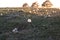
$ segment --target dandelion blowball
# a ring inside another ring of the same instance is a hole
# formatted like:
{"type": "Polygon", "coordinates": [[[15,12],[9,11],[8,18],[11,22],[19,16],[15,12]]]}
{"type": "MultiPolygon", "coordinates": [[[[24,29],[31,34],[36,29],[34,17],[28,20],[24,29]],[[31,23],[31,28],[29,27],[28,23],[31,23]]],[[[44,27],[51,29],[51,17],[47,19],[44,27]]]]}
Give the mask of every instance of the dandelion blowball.
{"type": "Polygon", "coordinates": [[[29,22],[31,22],[31,19],[26,20],[29,22]]]}

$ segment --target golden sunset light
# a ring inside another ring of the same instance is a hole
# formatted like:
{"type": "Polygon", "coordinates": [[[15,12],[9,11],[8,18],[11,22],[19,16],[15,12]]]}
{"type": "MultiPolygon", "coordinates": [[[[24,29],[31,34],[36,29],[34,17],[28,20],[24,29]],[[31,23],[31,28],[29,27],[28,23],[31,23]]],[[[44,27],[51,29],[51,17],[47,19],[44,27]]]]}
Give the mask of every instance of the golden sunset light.
{"type": "Polygon", "coordinates": [[[0,40],[60,40],[60,0],[0,0],[0,40]]]}
{"type": "MultiPolygon", "coordinates": [[[[40,7],[44,1],[47,1],[45,0],[0,0],[0,7],[21,7],[24,3],[28,3],[30,7],[32,4],[32,3],[37,1],[39,3],[40,7]]],[[[50,0],[48,1],[52,1],[51,2],[53,5],[53,7],[60,7],[59,2],[60,4],[60,0],[50,0]]]]}

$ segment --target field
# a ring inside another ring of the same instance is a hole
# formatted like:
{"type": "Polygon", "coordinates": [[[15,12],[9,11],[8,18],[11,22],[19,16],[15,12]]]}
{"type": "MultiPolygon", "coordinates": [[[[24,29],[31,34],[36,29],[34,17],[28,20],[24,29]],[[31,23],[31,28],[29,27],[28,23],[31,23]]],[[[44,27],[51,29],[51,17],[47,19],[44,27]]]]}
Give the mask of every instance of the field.
{"type": "Polygon", "coordinates": [[[7,14],[2,13],[0,16],[0,40],[60,40],[60,10],[58,9],[53,8],[51,9],[41,9],[43,8],[39,9],[39,12],[38,10],[37,14],[26,12],[21,11],[7,12],[7,14]],[[16,33],[15,33],[11,31],[15,28],[18,28],[18,32],[16,33]],[[28,23],[27,20],[30,19],[33,21],[30,23],[28,23]],[[46,12],[46,10],[47,10],[47,11],[46,12]]]}

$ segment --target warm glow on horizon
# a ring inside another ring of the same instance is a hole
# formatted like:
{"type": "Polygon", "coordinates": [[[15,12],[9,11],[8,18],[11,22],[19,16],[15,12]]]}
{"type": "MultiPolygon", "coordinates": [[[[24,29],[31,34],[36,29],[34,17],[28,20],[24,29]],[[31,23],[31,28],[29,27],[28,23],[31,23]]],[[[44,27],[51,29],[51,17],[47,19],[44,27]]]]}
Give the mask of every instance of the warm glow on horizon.
{"type": "MultiPolygon", "coordinates": [[[[28,3],[29,5],[30,7],[32,3],[37,1],[39,3],[40,7],[44,1],[47,1],[45,0],[0,0],[0,7],[21,7],[24,3],[28,3]]],[[[60,7],[60,3],[59,5],[60,1],[60,0],[59,1],[57,0],[50,0],[53,5],[53,7],[60,7]]]]}

